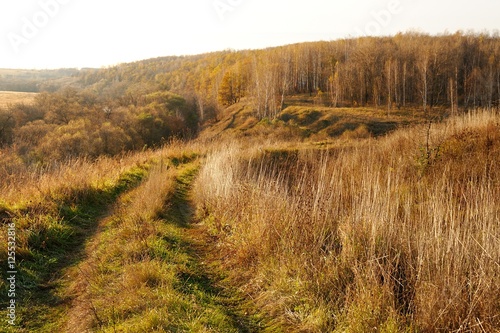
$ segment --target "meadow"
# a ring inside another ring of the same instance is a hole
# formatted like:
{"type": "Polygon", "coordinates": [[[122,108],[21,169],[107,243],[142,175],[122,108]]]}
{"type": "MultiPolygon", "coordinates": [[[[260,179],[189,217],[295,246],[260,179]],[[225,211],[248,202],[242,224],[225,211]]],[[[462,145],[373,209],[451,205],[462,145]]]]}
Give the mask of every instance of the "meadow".
{"type": "Polygon", "coordinates": [[[0,91],[0,108],[5,108],[9,106],[9,105],[13,105],[21,103],[25,103],[28,104],[32,103],[37,93],[21,92],[4,91],[0,91]]]}
{"type": "Polygon", "coordinates": [[[230,273],[231,279],[244,290],[272,320],[271,331],[302,332],[494,332],[499,328],[500,254],[499,248],[500,194],[500,130],[499,113],[483,111],[449,119],[442,123],[422,125],[398,131],[379,139],[350,140],[324,149],[291,149],[277,143],[264,148],[231,142],[209,154],[198,179],[195,193],[200,214],[219,244],[221,263],[230,273]]]}
{"type": "MultiPolygon", "coordinates": [[[[327,143],[303,139],[303,133],[280,130],[283,122],[265,122],[249,128],[250,133],[276,129],[276,135],[255,136],[247,140],[231,140],[234,134],[204,137],[189,143],[175,141],[162,148],[97,159],[76,159],[38,167],[3,170],[0,209],[3,222],[14,221],[17,229],[20,288],[19,332],[135,332],[139,331],[222,332],[493,332],[499,328],[500,256],[499,247],[500,223],[500,114],[493,110],[479,110],[437,122],[418,122],[380,136],[347,134],[327,143]]],[[[6,262],[6,252],[2,249],[0,261],[6,262]]],[[[2,330],[13,329],[3,323],[2,330]]]]}
{"type": "Polygon", "coordinates": [[[290,45],[260,50],[224,51],[198,55],[163,57],[97,69],[42,71],[0,71],[1,90],[34,91],[38,94],[0,92],[0,319],[0,332],[319,332],[478,333],[500,332],[500,42],[498,34],[462,32],[432,36],[415,31],[388,37],[365,37],[290,45]]]}

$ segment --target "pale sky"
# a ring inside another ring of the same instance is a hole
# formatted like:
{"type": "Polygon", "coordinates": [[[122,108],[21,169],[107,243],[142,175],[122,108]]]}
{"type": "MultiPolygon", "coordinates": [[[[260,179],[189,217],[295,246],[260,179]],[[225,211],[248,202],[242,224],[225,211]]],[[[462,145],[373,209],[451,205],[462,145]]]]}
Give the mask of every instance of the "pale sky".
{"type": "Polygon", "coordinates": [[[17,68],[34,69],[73,67],[100,67],[161,56],[194,54],[227,49],[254,49],[306,41],[332,40],[363,35],[391,35],[401,32],[412,30],[435,34],[460,30],[492,33],[500,28],[500,1],[494,0],[295,0],[65,0],[0,0],[0,68],[17,68]]]}

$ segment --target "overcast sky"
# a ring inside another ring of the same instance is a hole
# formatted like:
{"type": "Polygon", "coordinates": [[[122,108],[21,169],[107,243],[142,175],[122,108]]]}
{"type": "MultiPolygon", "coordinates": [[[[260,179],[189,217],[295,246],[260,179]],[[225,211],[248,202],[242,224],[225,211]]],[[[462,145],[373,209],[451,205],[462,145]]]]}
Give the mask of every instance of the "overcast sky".
{"type": "Polygon", "coordinates": [[[99,67],[161,56],[194,54],[227,49],[254,49],[306,41],[328,40],[365,35],[391,35],[402,31],[415,30],[435,34],[460,30],[492,33],[500,27],[500,1],[494,0],[264,0],[34,0],[0,0],[0,68],[26,68],[99,67]]]}

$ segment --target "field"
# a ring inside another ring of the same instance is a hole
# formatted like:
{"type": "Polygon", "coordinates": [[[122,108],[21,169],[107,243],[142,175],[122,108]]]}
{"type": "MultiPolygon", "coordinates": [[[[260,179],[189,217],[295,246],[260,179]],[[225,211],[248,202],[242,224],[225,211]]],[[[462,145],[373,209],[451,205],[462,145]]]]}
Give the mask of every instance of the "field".
{"type": "MultiPolygon", "coordinates": [[[[275,119],[256,122],[245,112],[245,105],[237,105],[219,122],[206,128],[198,140],[185,143],[174,141],[161,148],[94,160],[81,158],[39,167],[25,168],[17,161],[3,158],[0,215],[4,223],[16,223],[18,275],[17,331],[3,321],[0,330],[8,332],[389,332],[427,332],[444,331],[495,332],[499,327],[500,258],[499,247],[500,223],[500,114],[492,110],[474,112],[430,123],[414,110],[388,116],[383,110],[291,106],[275,119]],[[333,139],[325,131],[337,131],[333,139]]],[[[5,301],[6,279],[1,277],[2,305],[5,301]]],[[[7,253],[2,249],[0,262],[7,263],[7,253]]]]}
{"type": "Polygon", "coordinates": [[[498,114],[480,112],[444,121],[439,124],[423,124],[401,129],[379,139],[342,138],[324,149],[274,144],[265,146],[230,143],[209,154],[199,176],[195,193],[203,219],[219,242],[221,262],[240,286],[271,319],[272,330],[299,332],[460,332],[496,332],[499,326],[498,308],[499,276],[500,197],[499,184],[500,131],[498,114]]]}
{"type": "Polygon", "coordinates": [[[32,103],[37,93],[16,92],[6,91],[0,91],[0,108],[4,108],[10,105],[13,105],[19,103],[23,103],[28,104],[32,103]]]}

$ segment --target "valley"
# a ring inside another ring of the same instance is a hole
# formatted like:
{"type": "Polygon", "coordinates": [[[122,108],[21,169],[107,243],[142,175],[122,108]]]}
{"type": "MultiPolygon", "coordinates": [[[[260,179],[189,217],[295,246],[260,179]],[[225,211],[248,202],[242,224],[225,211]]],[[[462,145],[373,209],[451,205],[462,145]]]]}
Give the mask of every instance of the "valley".
{"type": "Polygon", "coordinates": [[[0,92],[0,316],[7,318],[9,301],[16,300],[15,325],[1,320],[1,332],[485,332],[499,331],[500,253],[500,90],[499,38],[463,34],[432,36],[411,33],[404,35],[300,44],[262,50],[226,51],[194,56],[157,58],[100,69],[67,70],[49,79],[62,87],[31,92],[0,92]],[[12,296],[7,267],[12,258],[8,245],[11,233],[15,233],[16,290],[12,296]]]}

